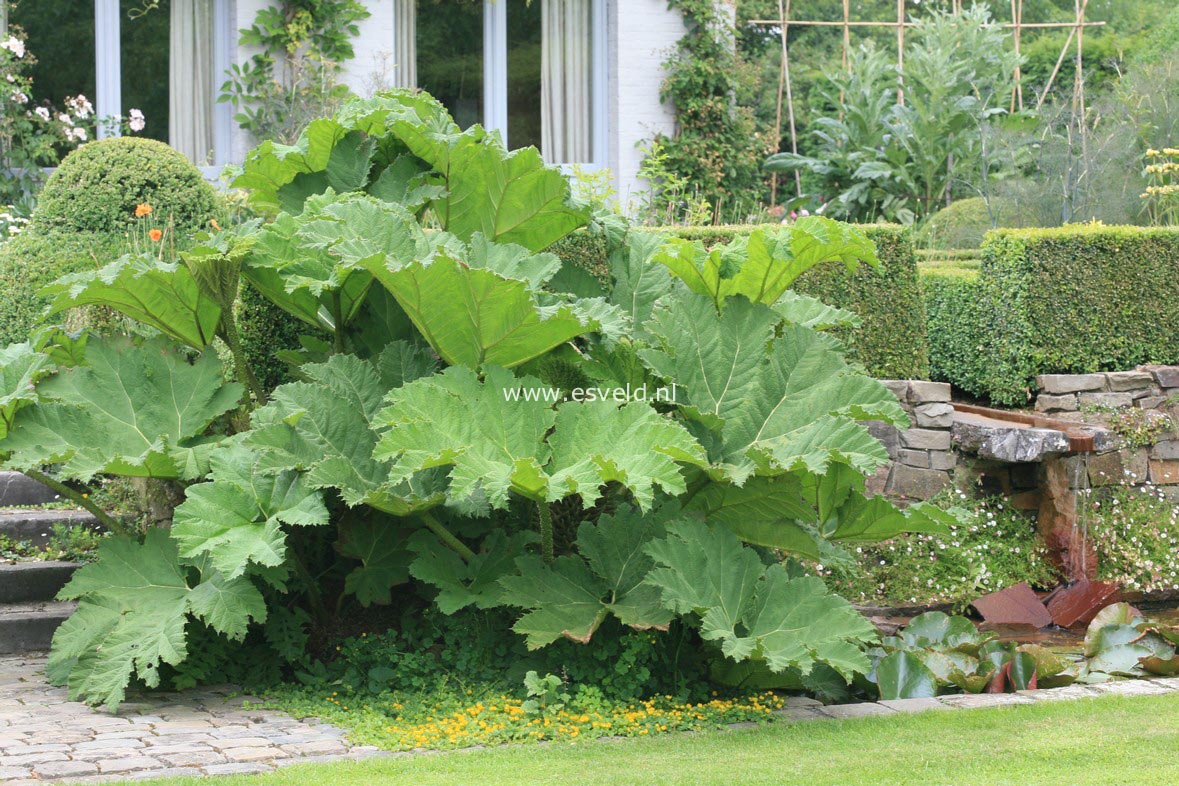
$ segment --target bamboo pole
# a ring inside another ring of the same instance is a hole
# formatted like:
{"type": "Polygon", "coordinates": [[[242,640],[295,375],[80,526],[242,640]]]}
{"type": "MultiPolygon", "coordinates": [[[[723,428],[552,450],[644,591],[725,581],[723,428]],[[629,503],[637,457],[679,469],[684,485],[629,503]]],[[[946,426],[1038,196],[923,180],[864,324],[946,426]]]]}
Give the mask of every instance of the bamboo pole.
{"type": "MultiPolygon", "coordinates": [[[[782,24],[780,30],[782,57],[782,76],[784,83],[792,153],[798,153],[796,124],[790,70],[788,46],[788,34],[791,0],[779,0],[779,6],[782,24]]],[[[794,171],[797,197],[802,197],[801,178],[800,172],[796,167],[794,171]]]]}
{"type": "Polygon", "coordinates": [[[1021,51],[1021,29],[1023,0],[1011,0],[1012,19],[1015,26],[1013,35],[1014,43],[1014,50],[1017,60],[1014,70],[1013,79],[1013,86],[1010,110],[1014,112],[1017,107],[1021,112],[1024,107],[1022,90],[1021,67],[1018,61],[1021,51]]]}
{"type": "MultiPolygon", "coordinates": [[[[780,58],[779,79],[776,96],[776,100],[774,134],[775,152],[780,148],[782,129],[782,117],[785,77],[785,51],[780,58]]],[[[776,171],[771,174],[771,186],[770,203],[771,207],[775,206],[779,179],[776,171]]],[[[779,0],[779,14],[782,19],[783,27],[785,24],[785,16],[781,0],[779,0]]]]}
{"type": "Polygon", "coordinates": [[[1050,91],[1066,57],[1071,48],[1074,39],[1078,31],[1085,26],[1091,26],[1095,23],[1083,23],[1083,15],[1089,0],[1083,0],[1079,13],[1076,18],[1056,63],[1036,104],[1036,111],[1040,110],[1050,91]]]}
{"type": "Polygon", "coordinates": [[[906,25],[905,20],[905,0],[897,0],[897,21],[896,26],[897,34],[897,63],[898,75],[897,104],[904,106],[904,101],[903,79],[904,53],[904,33],[906,25]]]}
{"type": "MultiPolygon", "coordinates": [[[[1076,43],[1074,94],[1073,100],[1074,114],[1076,114],[1081,141],[1082,151],[1082,160],[1087,166],[1087,134],[1085,116],[1085,103],[1083,61],[1083,40],[1084,30],[1082,26],[1077,28],[1076,43]]],[[[1083,23],[1084,15],[1088,0],[1074,0],[1078,24],[1083,23]]]]}
{"type": "MultiPolygon", "coordinates": [[[[795,27],[813,26],[844,27],[844,22],[839,20],[791,20],[790,25],[795,27]]],[[[1079,27],[1075,22],[1059,22],[1055,23],[1023,23],[1019,26],[1024,30],[1035,29],[1072,28],[1079,27]]],[[[848,21],[848,26],[853,28],[860,27],[877,27],[894,28],[898,26],[898,22],[854,21],[848,21]]],[[[746,24],[773,25],[778,26],[782,20],[770,19],[749,20],[746,24]]],[[[989,23],[981,26],[988,28],[997,27],[1007,29],[1013,29],[1015,25],[1008,23],[989,23]]],[[[1091,21],[1083,23],[1083,27],[1100,27],[1108,25],[1106,21],[1091,21]]],[[[917,26],[917,22],[905,22],[904,27],[909,28],[917,26]]]]}
{"type": "Polygon", "coordinates": [[[843,14],[843,30],[842,53],[842,65],[844,70],[847,70],[849,63],[850,35],[850,0],[843,0],[842,6],[843,14]]]}

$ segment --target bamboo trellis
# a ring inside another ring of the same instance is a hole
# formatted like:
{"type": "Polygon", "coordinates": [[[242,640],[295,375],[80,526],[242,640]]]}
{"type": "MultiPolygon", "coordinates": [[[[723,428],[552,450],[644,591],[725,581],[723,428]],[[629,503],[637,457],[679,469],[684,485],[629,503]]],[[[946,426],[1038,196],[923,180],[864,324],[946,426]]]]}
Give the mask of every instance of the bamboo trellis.
{"type": "MultiPolygon", "coordinates": [[[[792,0],[778,0],[779,19],[750,19],[749,24],[778,26],[780,35],[781,61],[776,107],[775,138],[781,140],[784,109],[789,128],[791,150],[797,154],[798,145],[792,85],[790,75],[788,36],[790,27],[840,27],[842,32],[841,61],[844,68],[848,67],[852,28],[894,28],[896,32],[896,59],[898,71],[903,73],[905,30],[918,24],[907,19],[907,0],[897,0],[896,21],[860,21],[851,19],[850,0],[842,0],[842,20],[797,20],[791,18],[792,0]]],[[[993,24],[1012,31],[1015,53],[1020,54],[1023,31],[1031,29],[1053,29],[1070,28],[1069,36],[1036,104],[1037,110],[1041,107],[1076,39],[1073,111],[1084,121],[1083,37],[1085,28],[1105,26],[1105,21],[1086,21],[1085,14],[1089,0],[1075,0],[1075,19],[1070,22],[1023,23],[1023,0],[1011,0],[1011,22],[993,24]]],[[[1017,63],[1014,71],[1010,106],[1012,111],[1024,109],[1021,69],[1017,63]]],[[[902,79],[898,77],[897,102],[904,105],[904,87],[902,79]]],[[[951,0],[952,13],[963,13],[962,0],[951,0]]],[[[797,169],[795,175],[796,190],[801,197],[801,180],[797,169]]],[[[772,199],[776,199],[777,174],[773,174],[772,199]]]]}

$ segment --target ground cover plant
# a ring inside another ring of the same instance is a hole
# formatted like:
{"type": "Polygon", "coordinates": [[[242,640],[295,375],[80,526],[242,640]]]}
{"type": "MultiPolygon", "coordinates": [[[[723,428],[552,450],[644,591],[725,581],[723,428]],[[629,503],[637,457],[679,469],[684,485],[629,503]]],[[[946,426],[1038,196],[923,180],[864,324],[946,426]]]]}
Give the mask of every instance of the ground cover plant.
{"type": "Polygon", "coordinates": [[[968,499],[963,492],[951,492],[934,499],[934,503],[956,511],[959,519],[949,525],[949,536],[904,535],[881,542],[855,546],[851,560],[814,564],[810,568],[826,579],[835,591],[856,602],[888,606],[902,606],[947,604],[961,612],[977,597],[1024,581],[1042,590],[1057,585],[1059,578],[1047,559],[1047,549],[1037,534],[1034,518],[1025,511],[1016,510],[1003,498],[968,499]]]}
{"type": "Polygon", "coordinates": [[[0,563],[9,562],[50,561],[57,560],[75,562],[87,562],[93,559],[102,540],[106,533],[85,527],[75,527],[56,523],[45,535],[47,540],[42,545],[29,540],[18,540],[0,534],[0,563]]]}
{"type": "Polygon", "coordinates": [[[1131,590],[1144,592],[1173,591],[1179,588],[1179,506],[1167,496],[1164,489],[1146,483],[1121,485],[1102,495],[1091,495],[1085,502],[1082,518],[1090,538],[1099,550],[1098,570],[1100,579],[1115,581],[1131,590]]]}
{"type": "MultiPolygon", "coordinates": [[[[1044,591],[1058,584],[1060,577],[1047,559],[1047,549],[1037,534],[1033,512],[1017,510],[1004,498],[967,499],[960,491],[931,501],[954,511],[960,520],[949,524],[949,537],[910,534],[850,549],[852,559],[807,564],[807,569],[823,577],[835,591],[856,603],[891,607],[947,605],[960,613],[978,596],[1024,582],[1044,591]]],[[[1079,510],[1079,523],[1098,554],[1098,579],[1115,582],[1132,592],[1167,593],[1179,588],[1179,508],[1163,488],[1122,478],[1120,483],[1088,491],[1079,510]]]]}
{"type": "Polygon", "coordinates": [[[116,707],[131,682],[190,684],[244,662],[233,642],[258,640],[296,665],[305,659],[307,637],[364,608],[432,600],[444,614],[467,608],[506,610],[529,651],[569,639],[591,647],[603,624],[660,632],[681,625],[709,658],[804,683],[814,674],[846,681],[870,667],[862,647],[876,639],[872,626],[817,578],[790,570],[766,549],[815,559],[904,531],[944,532],[950,516],[928,504],[902,510],[864,494],[863,477],[888,459],[860,420],[907,421],[892,393],[842,358],[840,342],[814,327],[843,324],[850,316],[789,290],[795,278],[818,263],[873,264],[873,246],[858,230],[821,217],[751,234],[710,250],[688,240],[612,234],[612,294],[601,297],[542,249],[591,221],[588,211],[569,201],[566,179],[530,149],[510,152],[478,126],[461,132],[432,97],[398,91],[348,103],[334,118],[312,122],[293,146],[265,142],[250,154],[237,184],[270,219],[199,234],[180,252],[157,230],[142,249],[100,269],[69,275],[47,289],[52,314],[82,305],[109,307],[140,326],[133,335],[72,335],[54,330],[6,350],[5,466],[81,482],[104,476],[147,478],[185,488],[171,526],[109,539],[61,593],[80,605],[56,635],[48,673],[75,698],[116,707]],[[287,356],[298,381],[267,390],[242,352],[233,306],[245,284],[320,334],[287,356]]]}

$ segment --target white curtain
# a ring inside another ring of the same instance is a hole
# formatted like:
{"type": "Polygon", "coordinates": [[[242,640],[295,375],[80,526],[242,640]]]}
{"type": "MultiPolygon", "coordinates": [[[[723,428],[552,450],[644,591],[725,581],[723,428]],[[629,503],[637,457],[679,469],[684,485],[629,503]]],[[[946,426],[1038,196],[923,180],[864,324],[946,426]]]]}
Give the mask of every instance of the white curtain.
{"type": "MultiPolygon", "coordinates": [[[[392,0],[394,17],[393,24],[393,71],[391,82],[394,87],[411,88],[416,87],[416,10],[417,0],[392,0]]],[[[439,6],[438,11],[444,10],[439,6]]]]}
{"type": "Polygon", "coordinates": [[[213,53],[213,0],[172,0],[170,24],[169,95],[169,138],[171,146],[183,153],[200,166],[213,159],[213,119],[215,107],[215,67],[213,53]]]}
{"type": "Polygon", "coordinates": [[[549,163],[586,163],[592,160],[592,128],[591,107],[592,51],[591,0],[542,0],[542,48],[541,111],[542,129],[541,152],[549,163]]]}

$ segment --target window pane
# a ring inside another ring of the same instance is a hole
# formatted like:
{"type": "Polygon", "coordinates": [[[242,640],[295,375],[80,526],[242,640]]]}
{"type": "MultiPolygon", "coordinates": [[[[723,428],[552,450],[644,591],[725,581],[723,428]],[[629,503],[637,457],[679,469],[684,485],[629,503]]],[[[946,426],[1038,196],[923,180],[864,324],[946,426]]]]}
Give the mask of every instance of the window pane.
{"type": "Polygon", "coordinates": [[[483,0],[419,0],[417,7],[416,47],[418,86],[431,94],[445,105],[459,125],[464,128],[482,121],[484,93],[483,84],[483,0]]]}
{"type": "Polygon", "coordinates": [[[508,142],[511,148],[531,146],[541,147],[541,0],[534,0],[530,4],[522,0],[507,0],[508,83],[507,88],[508,112],[508,142]]]}
{"type": "Polygon", "coordinates": [[[126,118],[132,108],[139,109],[146,118],[146,127],[135,135],[156,139],[167,143],[169,139],[168,101],[171,1],[159,0],[158,7],[143,14],[144,0],[120,0],[120,42],[122,113],[126,118]],[[141,12],[133,19],[131,13],[137,9],[141,12]]]}
{"type": "Polygon", "coordinates": [[[20,26],[26,33],[28,50],[38,60],[30,71],[33,82],[33,97],[37,103],[47,100],[57,107],[62,109],[65,97],[83,94],[93,103],[95,99],[95,39],[93,3],[76,0],[22,0],[10,10],[9,22],[20,26]]]}

